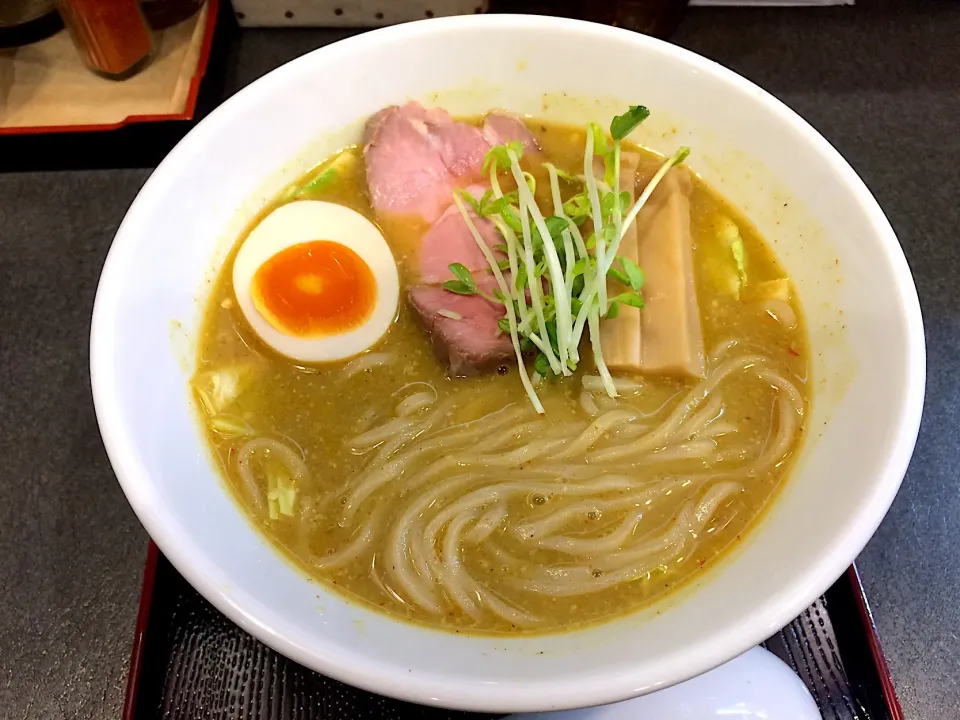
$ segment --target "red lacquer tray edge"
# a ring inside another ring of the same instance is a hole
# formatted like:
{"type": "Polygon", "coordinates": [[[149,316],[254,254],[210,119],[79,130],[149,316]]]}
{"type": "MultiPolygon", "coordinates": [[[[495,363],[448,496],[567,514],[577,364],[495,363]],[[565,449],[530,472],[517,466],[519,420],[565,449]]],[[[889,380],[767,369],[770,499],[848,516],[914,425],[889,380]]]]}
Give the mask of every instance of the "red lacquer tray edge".
{"type": "Polygon", "coordinates": [[[85,125],[31,126],[8,128],[0,128],[0,135],[28,135],[103,131],[115,130],[130,124],[168,121],[189,120],[193,119],[200,86],[207,69],[219,10],[219,0],[207,0],[207,19],[195,73],[191,79],[185,107],[181,113],[131,115],[116,123],[85,125]]]}
{"type": "Polygon", "coordinates": [[[143,581],[140,598],[131,653],[123,713],[123,720],[136,720],[136,705],[145,652],[145,637],[148,629],[159,551],[152,539],[148,544],[143,581]]]}
{"type": "Polygon", "coordinates": [[[887,663],[883,652],[875,622],[867,600],[857,567],[854,563],[847,571],[846,575],[855,599],[862,623],[865,629],[870,651],[887,708],[892,720],[905,720],[887,663]]]}

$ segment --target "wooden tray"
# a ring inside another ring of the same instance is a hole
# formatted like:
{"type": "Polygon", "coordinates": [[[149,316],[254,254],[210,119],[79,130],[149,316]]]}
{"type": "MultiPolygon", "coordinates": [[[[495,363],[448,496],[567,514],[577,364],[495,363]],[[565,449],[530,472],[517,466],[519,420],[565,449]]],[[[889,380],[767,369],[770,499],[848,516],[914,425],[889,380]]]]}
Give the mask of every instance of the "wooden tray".
{"type": "Polygon", "coordinates": [[[63,31],[38,43],[0,53],[0,135],[14,135],[112,130],[133,123],[191,119],[194,114],[199,88],[208,64],[220,0],[209,0],[196,16],[155,35],[156,54],[147,67],[134,77],[118,82],[99,77],[85,67],[67,32],[63,31]]]}

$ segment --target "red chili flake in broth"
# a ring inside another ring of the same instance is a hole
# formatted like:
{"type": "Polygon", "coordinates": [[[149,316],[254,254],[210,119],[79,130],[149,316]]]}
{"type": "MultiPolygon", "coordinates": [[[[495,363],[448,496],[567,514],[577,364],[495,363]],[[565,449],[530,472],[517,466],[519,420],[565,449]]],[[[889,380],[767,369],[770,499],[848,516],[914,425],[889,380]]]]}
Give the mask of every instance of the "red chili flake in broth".
{"type": "Polygon", "coordinates": [[[799,357],[800,353],[794,349],[788,346],[787,351],[790,355],[791,355],[795,357],[799,357]]]}

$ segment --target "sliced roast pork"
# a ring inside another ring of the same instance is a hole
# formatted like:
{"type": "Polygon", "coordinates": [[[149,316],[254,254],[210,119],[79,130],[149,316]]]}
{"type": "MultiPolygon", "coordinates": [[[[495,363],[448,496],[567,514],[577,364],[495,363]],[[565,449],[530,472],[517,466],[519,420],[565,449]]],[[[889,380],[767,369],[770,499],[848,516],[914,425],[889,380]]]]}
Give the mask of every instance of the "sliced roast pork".
{"type": "MultiPolygon", "coordinates": [[[[460,263],[470,270],[489,272],[489,264],[467,225],[461,213],[455,205],[451,205],[424,235],[418,254],[420,281],[424,283],[440,283],[454,278],[448,266],[453,263],[460,263]]],[[[503,238],[490,220],[476,216],[471,209],[469,213],[486,244],[492,249],[496,245],[503,243],[503,238]]],[[[493,250],[494,255],[499,259],[505,257],[499,250],[493,250]]],[[[483,193],[483,187],[472,193],[478,197],[483,193]]]]}
{"type": "MultiPolygon", "coordinates": [[[[446,291],[441,286],[421,285],[412,287],[409,291],[409,300],[420,324],[429,334],[435,351],[440,362],[447,364],[451,376],[470,376],[493,370],[510,361],[515,355],[509,335],[499,333],[498,322],[504,315],[504,307],[476,295],[466,296],[446,291]]],[[[488,275],[484,285],[493,288],[488,275]]]]}
{"type": "Polygon", "coordinates": [[[432,224],[450,203],[453,189],[470,185],[481,178],[484,158],[492,145],[520,139],[529,149],[536,149],[535,139],[519,118],[505,114],[492,114],[487,117],[482,130],[470,124],[454,121],[445,110],[436,108],[426,109],[418,103],[412,102],[402,106],[391,106],[374,115],[368,123],[364,134],[367,180],[372,204],[377,212],[420,216],[432,224]]]}
{"type": "Polygon", "coordinates": [[[375,116],[368,127],[369,140],[364,150],[368,186],[372,205],[376,211],[404,215],[421,216],[429,222],[435,220],[449,203],[454,186],[453,179],[436,148],[421,131],[406,106],[389,108],[375,116]]]}
{"type": "Polygon", "coordinates": [[[367,124],[364,153],[370,197],[375,210],[394,214],[420,216],[429,222],[436,220],[451,201],[453,188],[469,185],[481,176],[484,157],[490,146],[477,127],[453,121],[445,111],[438,109],[425,109],[416,102],[407,105],[390,107],[376,114],[367,124]]]}
{"type": "Polygon", "coordinates": [[[483,127],[483,135],[491,146],[504,144],[514,141],[519,141],[523,144],[525,152],[536,152],[540,149],[533,135],[522,120],[513,114],[495,112],[488,115],[485,119],[483,127]]]}
{"type": "Polygon", "coordinates": [[[480,129],[469,124],[453,121],[448,117],[444,123],[427,123],[425,127],[428,138],[438,151],[445,165],[457,184],[461,186],[481,179],[484,159],[491,146],[481,133],[480,129]]]}

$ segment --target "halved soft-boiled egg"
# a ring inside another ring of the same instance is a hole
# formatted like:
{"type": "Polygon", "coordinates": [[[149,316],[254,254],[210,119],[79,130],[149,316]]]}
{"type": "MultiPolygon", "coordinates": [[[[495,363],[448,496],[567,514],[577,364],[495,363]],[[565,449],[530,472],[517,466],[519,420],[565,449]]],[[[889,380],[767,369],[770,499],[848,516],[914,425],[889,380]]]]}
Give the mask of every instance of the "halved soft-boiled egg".
{"type": "Polygon", "coordinates": [[[251,231],[236,255],[233,268],[233,285],[239,306],[255,332],[269,347],[292,359],[305,362],[329,362],[353,356],[377,343],[396,317],[399,293],[398,269],[388,245],[378,228],[362,215],[349,208],[333,203],[303,200],[283,205],[269,214],[251,231]]]}

